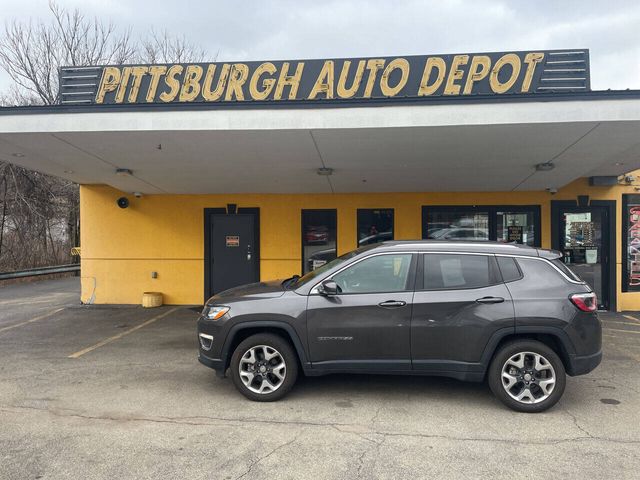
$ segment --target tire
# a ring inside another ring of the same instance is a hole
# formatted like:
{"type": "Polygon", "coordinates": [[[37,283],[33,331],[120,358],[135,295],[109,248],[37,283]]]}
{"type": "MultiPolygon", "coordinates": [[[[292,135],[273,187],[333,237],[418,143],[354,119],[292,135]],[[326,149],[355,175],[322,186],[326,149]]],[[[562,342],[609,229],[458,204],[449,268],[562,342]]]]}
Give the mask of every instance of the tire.
{"type": "Polygon", "coordinates": [[[256,334],[242,341],[234,351],[230,362],[231,376],[233,382],[236,387],[244,396],[253,401],[266,402],[275,401],[285,396],[291,389],[295,383],[298,375],[298,361],[297,356],[289,342],[280,336],[272,334],[256,334]],[[283,363],[285,367],[278,367],[283,363]]]}
{"type": "Polygon", "coordinates": [[[564,366],[558,355],[546,345],[538,341],[532,340],[517,340],[506,344],[496,352],[490,365],[488,373],[488,383],[494,395],[504,404],[510,408],[519,412],[536,413],[544,411],[555,405],[563,394],[566,383],[566,375],[564,366]]]}

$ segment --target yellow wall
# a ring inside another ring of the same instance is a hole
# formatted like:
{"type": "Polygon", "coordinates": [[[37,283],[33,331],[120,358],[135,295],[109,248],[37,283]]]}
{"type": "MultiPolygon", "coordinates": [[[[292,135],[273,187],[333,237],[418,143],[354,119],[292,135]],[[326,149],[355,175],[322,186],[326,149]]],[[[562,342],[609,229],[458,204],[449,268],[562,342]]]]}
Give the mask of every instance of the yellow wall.
{"type": "MultiPolygon", "coordinates": [[[[204,208],[224,207],[229,203],[236,203],[240,207],[260,207],[260,267],[262,279],[285,277],[301,271],[301,209],[338,208],[338,254],[355,249],[357,243],[356,212],[357,208],[394,208],[395,239],[419,239],[421,235],[421,206],[426,205],[541,205],[542,247],[550,248],[550,200],[575,200],[578,194],[589,195],[591,199],[617,199],[617,278],[620,291],[621,265],[621,193],[637,193],[633,186],[589,187],[586,179],[579,179],[553,195],[546,192],[518,192],[326,194],[283,195],[275,194],[209,195],[152,195],[137,199],[129,196],[130,208],[119,209],[115,202],[123,193],[106,186],[90,185],[81,188],[82,302],[139,304],[143,291],[161,291],[167,304],[202,304],[204,288],[204,208]],[[151,271],[158,271],[158,279],[151,279],[151,271]]],[[[640,293],[622,293],[618,292],[618,310],[640,309],[640,293]]]]}

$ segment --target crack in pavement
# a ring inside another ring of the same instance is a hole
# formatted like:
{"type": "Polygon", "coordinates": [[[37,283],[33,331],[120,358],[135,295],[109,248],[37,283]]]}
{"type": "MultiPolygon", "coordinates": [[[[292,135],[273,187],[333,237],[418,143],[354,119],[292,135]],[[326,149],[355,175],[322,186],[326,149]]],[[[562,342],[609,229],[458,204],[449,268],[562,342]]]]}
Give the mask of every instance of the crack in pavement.
{"type": "Polygon", "coordinates": [[[239,476],[234,479],[239,480],[243,478],[251,472],[254,467],[264,460],[268,458],[274,454],[278,451],[294,443],[300,437],[301,433],[298,433],[294,438],[289,441],[282,444],[274,448],[267,454],[251,462],[248,468],[244,473],[239,476]]]}
{"type": "Polygon", "coordinates": [[[68,413],[51,409],[16,405],[0,406],[0,412],[11,413],[17,413],[21,410],[29,410],[47,413],[62,418],[75,418],[87,420],[122,422],[143,422],[192,426],[210,426],[214,425],[233,426],[252,424],[267,424],[274,425],[328,428],[332,428],[341,433],[353,434],[359,437],[364,434],[372,434],[387,437],[402,437],[428,439],[438,439],[462,442],[474,442],[501,443],[511,445],[535,445],[542,446],[593,440],[603,442],[630,445],[640,445],[640,440],[626,440],[594,435],[584,431],[585,435],[565,438],[559,438],[540,441],[513,439],[473,437],[465,437],[441,434],[427,434],[411,432],[396,432],[372,430],[365,432],[351,431],[347,428],[369,428],[365,425],[329,422],[289,421],[252,419],[236,419],[224,417],[198,416],[176,417],[120,417],[82,414],[73,412],[68,413]]]}
{"type": "Polygon", "coordinates": [[[582,432],[590,438],[597,438],[579,424],[577,417],[568,410],[565,409],[564,412],[572,419],[574,424],[576,428],[582,432]]]}

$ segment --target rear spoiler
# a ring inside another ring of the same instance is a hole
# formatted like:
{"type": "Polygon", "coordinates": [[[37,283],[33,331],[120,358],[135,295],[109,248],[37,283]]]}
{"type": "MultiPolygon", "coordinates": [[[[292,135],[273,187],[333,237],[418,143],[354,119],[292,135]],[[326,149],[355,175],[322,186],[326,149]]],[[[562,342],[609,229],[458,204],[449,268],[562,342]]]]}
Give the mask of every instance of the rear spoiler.
{"type": "Polygon", "coordinates": [[[540,257],[545,258],[551,260],[556,259],[564,257],[563,256],[562,252],[556,250],[544,249],[537,249],[538,255],[540,257]]]}

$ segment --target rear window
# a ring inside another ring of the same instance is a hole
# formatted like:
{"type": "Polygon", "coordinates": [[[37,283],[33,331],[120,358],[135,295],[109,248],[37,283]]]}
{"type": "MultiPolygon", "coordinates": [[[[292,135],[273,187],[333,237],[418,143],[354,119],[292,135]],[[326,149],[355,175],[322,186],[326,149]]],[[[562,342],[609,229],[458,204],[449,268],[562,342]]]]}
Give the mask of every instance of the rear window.
{"type": "Polygon", "coordinates": [[[558,258],[557,258],[550,261],[568,277],[573,280],[576,281],[582,282],[582,281],[572,270],[568,268],[564,262],[563,262],[558,258]]]}
{"type": "Polygon", "coordinates": [[[424,289],[428,290],[449,289],[459,289],[478,288],[493,285],[499,282],[494,256],[476,255],[442,254],[425,254],[423,258],[424,264],[424,289]]]}

